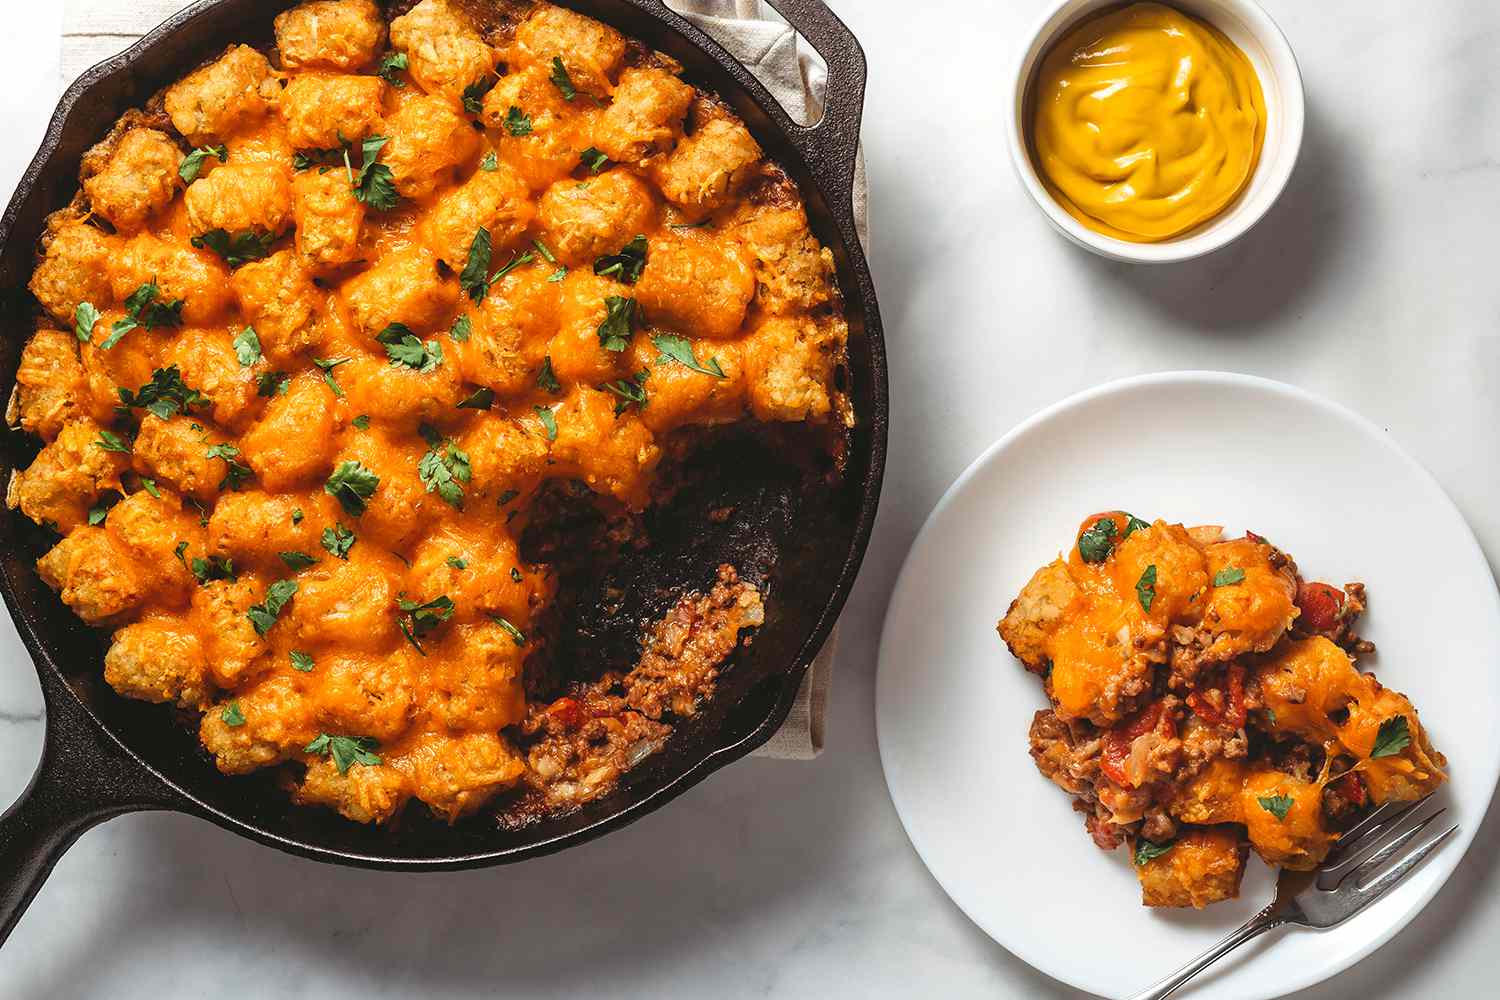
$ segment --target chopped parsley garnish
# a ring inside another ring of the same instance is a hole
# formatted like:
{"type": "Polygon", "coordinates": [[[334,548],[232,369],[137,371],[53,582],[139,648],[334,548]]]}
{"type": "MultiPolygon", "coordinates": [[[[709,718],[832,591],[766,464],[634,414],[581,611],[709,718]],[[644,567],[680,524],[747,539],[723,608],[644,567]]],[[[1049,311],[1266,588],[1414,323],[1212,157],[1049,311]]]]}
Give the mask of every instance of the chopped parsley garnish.
{"type": "Polygon", "coordinates": [[[246,720],[238,700],[232,700],[221,712],[221,719],[227,725],[233,727],[242,726],[246,720]]]}
{"type": "Polygon", "coordinates": [[[1257,798],[1259,805],[1268,812],[1275,816],[1278,821],[1284,822],[1288,813],[1294,804],[1294,800],[1289,796],[1278,794],[1271,796],[1257,798]]]}
{"type": "Polygon", "coordinates": [[[185,539],[179,542],[174,549],[174,556],[186,566],[185,553],[190,545],[185,539]]]}
{"type": "Polygon", "coordinates": [[[519,137],[531,134],[533,127],[532,119],[517,106],[511,105],[505,115],[503,121],[504,127],[512,136],[519,137]]]}
{"type": "Polygon", "coordinates": [[[1113,549],[1117,527],[1112,519],[1106,517],[1098,520],[1079,537],[1078,548],[1082,559],[1087,563],[1096,563],[1104,561],[1113,549]]]}
{"type": "Polygon", "coordinates": [[[419,641],[442,623],[451,618],[454,612],[454,603],[445,595],[423,603],[418,603],[403,598],[399,600],[400,615],[397,620],[398,626],[406,638],[422,655],[426,655],[419,641]]]}
{"type": "Polygon", "coordinates": [[[89,302],[82,300],[75,309],[75,335],[80,342],[90,343],[93,329],[100,319],[100,312],[89,302]]]}
{"type": "Polygon", "coordinates": [[[275,234],[258,232],[252,229],[230,235],[225,229],[217,228],[191,238],[190,243],[194,248],[210,250],[221,257],[232,270],[254,261],[262,260],[270,255],[270,249],[276,238],[275,234]]]}
{"type": "Polygon", "coordinates": [[[520,495],[518,490],[511,489],[506,489],[497,499],[497,506],[504,506],[516,499],[520,495]]]}
{"type": "Polygon", "coordinates": [[[498,78],[491,78],[487,77],[470,84],[462,93],[462,103],[465,110],[471,114],[478,115],[483,112],[483,100],[485,96],[498,82],[498,78]]]}
{"type": "Polygon", "coordinates": [[[405,365],[422,373],[429,373],[442,363],[443,356],[440,344],[435,339],[423,343],[405,324],[393,323],[377,334],[375,339],[384,345],[393,366],[405,365]]]}
{"type": "Polygon", "coordinates": [[[595,275],[612,277],[625,284],[634,284],[639,278],[647,262],[648,243],[644,235],[638,234],[616,253],[597,258],[593,267],[595,275]]]}
{"type": "Polygon", "coordinates": [[[287,373],[276,371],[264,371],[257,376],[257,395],[266,398],[278,395],[285,395],[289,386],[291,377],[287,373]]]}
{"type": "Polygon", "coordinates": [[[522,583],[523,577],[518,568],[512,567],[510,571],[510,576],[513,582],[522,583]]]}
{"type": "Polygon", "coordinates": [[[181,314],[185,300],[179,299],[168,302],[159,302],[160,290],[154,279],[140,287],[125,300],[126,316],[112,324],[110,335],[98,346],[102,350],[110,350],[125,334],[138,327],[144,327],[148,330],[168,326],[181,326],[181,314]]]}
{"type": "Polygon", "coordinates": [[[1175,846],[1175,840],[1163,843],[1157,843],[1143,839],[1137,841],[1134,853],[1134,863],[1138,866],[1142,866],[1150,861],[1167,853],[1175,846]]]}
{"type": "Polygon", "coordinates": [[[200,585],[205,585],[212,580],[222,580],[235,581],[237,576],[232,559],[228,557],[218,556],[212,556],[207,559],[196,557],[191,560],[190,569],[200,585]]]}
{"type": "Polygon", "coordinates": [[[1155,586],[1157,579],[1157,568],[1155,564],[1150,564],[1145,570],[1140,577],[1135,587],[1142,610],[1149,613],[1155,598],[1155,586]]]}
{"type": "Polygon", "coordinates": [[[472,321],[466,313],[456,318],[450,328],[449,337],[456,342],[464,342],[469,340],[472,334],[472,321]]]}
{"type": "Polygon", "coordinates": [[[352,165],[348,165],[348,143],[340,136],[343,146],[335,148],[297,152],[293,159],[294,170],[298,172],[304,171],[314,166],[321,166],[319,173],[323,174],[342,163],[346,165],[352,184],[353,174],[352,165]]]}
{"type": "Polygon", "coordinates": [[[349,552],[356,540],[356,536],[351,531],[340,524],[324,529],[321,538],[321,544],[330,554],[347,561],[349,552]]]}
{"type": "Polygon", "coordinates": [[[647,405],[648,397],[645,386],[649,374],[649,370],[643,370],[630,379],[621,379],[604,383],[601,388],[617,397],[614,410],[616,417],[632,405],[643,408],[647,405]]]}
{"type": "Polygon", "coordinates": [[[460,275],[460,287],[476,303],[482,302],[488,291],[489,285],[488,273],[492,259],[492,238],[487,228],[480,227],[477,232],[469,249],[466,264],[460,275]]]}
{"type": "Polygon", "coordinates": [[[278,553],[281,560],[293,571],[299,571],[317,564],[317,560],[305,553],[298,551],[283,551],[278,553]]]}
{"type": "Polygon", "coordinates": [[[252,326],[247,326],[233,338],[233,346],[235,350],[237,359],[242,367],[252,367],[262,356],[261,347],[257,334],[252,326]]]}
{"type": "Polygon", "coordinates": [[[126,389],[119,389],[118,394],[123,406],[129,408],[144,408],[162,420],[167,420],[179,413],[185,413],[196,407],[208,405],[208,400],[199,391],[186,385],[177,366],[173,365],[167,368],[154,370],[151,380],[134,393],[126,389]]]}
{"type": "Polygon", "coordinates": [[[541,406],[535,406],[534,409],[542,423],[549,441],[555,441],[558,433],[558,427],[553,409],[541,406]]]}
{"type": "Polygon", "coordinates": [[[289,658],[292,668],[301,672],[310,672],[314,669],[315,663],[313,657],[309,654],[305,652],[297,650],[293,650],[289,652],[289,658]]]}
{"type": "Polygon", "coordinates": [[[632,333],[632,326],[637,314],[636,299],[617,296],[609,296],[605,299],[606,317],[598,326],[597,332],[601,346],[608,351],[621,352],[628,348],[632,333]]]}
{"type": "Polygon", "coordinates": [[[429,493],[435,492],[452,507],[462,510],[464,493],[462,484],[470,483],[471,475],[469,456],[450,439],[446,439],[429,425],[423,424],[418,428],[431,449],[420,459],[418,467],[419,477],[429,493]]]}
{"type": "Polygon", "coordinates": [[[557,264],[558,260],[550,249],[539,239],[533,239],[532,244],[536,249],[548,263],[557,264]]]}
{"type": "Polygon", "coordinates": [[[240,490],[245,480],[249,479],[253,474],[249,467],[238,461],[241,452],[236,446],[226,443],[210,446],[205,455],[211,460],[217,458],[224,460],[226,464],[226,476],[218,485],[218,489],[240,490]]]}
{"type": "Polygon", "coordinates": [[[1126,527],[1121,536],[1121,540],[1127,538],[1136,531],[1145,529],[1149,527],[1149,523],[1129,514],[1126,527]]]}
{"type": "Polygon", "coordinates": [[[530,251],[526,251],[514,257],[491,277],[490,284],[497,282],[517,267],[530,263],[535,259],[535,255],[530,251]]]}
{"type": "Polygon", "coordinates": [[[1369,759],[1377,759],[1398,754],[1410,745],[1411,737],[1407,718],[1403,715],[1397,715],[1383,721],[1378,730],[1376,740],[1369,759]]]}
{"type": "Polygon", "coordinates": [[[550,355],[546,355],[543,364],[536,381],[537,387],[547,392],[555,395],[561,393],[561,386],[554,372],[550,355]]]}
{"type": "Polygon", "coordinates": [[[107,516],[109,508],[102,506],[95,506],[88,511],[87,518],[87,523],[91,526],[97,526],[103,523],[107,516]]]}
{"type": "Polygon", "coordinates": [[[351,422],[356,429],[363,430],[368,429],[371,423],[371,417],[367,414],[360,414],[354,418],[351,422]]]}
{"type": "Polygon", "coordinates": [[[722,379],[727,377],[723,371],[716,358],[710,358],[706,364],[700,364],[696,359],[691,342],[687,338],[672,334],[656,333],[651,338],[653,344],[660,353],[658,361],[675,361],[694,371],[722,379]]]}
{"type": "Polygon", "coordinates": [[[608,164],[608,156],[594,147],[590,146],[580,153],[580,162],[589,169],[591,173],[597,174],[608,164]]]}
{"type": "Polygon", "coordinates": [[[504,630],[509,634],[516,646],[520,647],[525,645],[527,640],[523,632],[501,615],[491,613],[489,617],[499,625],[504,630]]]}
{"type": "Polygon", "coordinates": [[[143,489],[154,498],[159,500],[162,499],[162,495],[154,479],[142,477],[141,482],[143,489]]]}
{"type": "Polygon", "coordinates": [[[1244,569],[1237,567],[1230,567],[1216,572],[1212,583],[1216,587],[1238,584],[1243,581],[1246,575],[1244,569]]]}
{"type": "Polygon", "coordinates": [[[379,476],[356,460],[345,460],[338,465],[325,484],[325,491],[339,500],[345,511],[355,517],[361,516],[367,508],[367,502],[373,495],[379,484],[379,476]]]}
{"type": "Polygon", "coordinates": [[[482,160],[480,170],[487,172],[493,172],[497,171],[499,166],[497,156],[494,151],[490,151],[482,160]]]}
{"type": "Polygon", "coordinates": [[[305,747],[303,752],[317,756],[331,756],[339,774],[344,776],[355,763],[364,766],[379,766],[383,760],[373,751],[379,748],[378,741],[370,737],[353,737],[323,733],[305,747]]]}
{"type": "Polygon", "coordinates": [[[409,68],[409,56],[404,52],[392,52],[387,54],[380,60],[377,71],[379,76],[394,87],[399,88],[404,87],[404,82],[397,74],[409,68]]]}
{"type": "Polygon", "coordinates": [[[211,156],[216,157],[222,163],[228,161],[228,148],[223,144],[214,146],[198,147],[191,151],[181,162],[177,172],[185,184],[191,184],[198,178],[205,160],[211,156]]]}
{"type": "Polygon", "coordinates": [[[388,165],[376,162],[379,152],[390,140],[384,136],[369,136],[362,144],[362,164],[351,180],[351,186],[357,200],[379,211],[387,211],[395,208],[399,200],[392,171],[388,165]]]}
{"type": "Polygon", "coordinates": [[[127,454],[131,454],[131,448],[117,435],[107,430],[101,430],[95,442],[96,446],[106,451],[127,454]]]}
{"type": "Polygon", "coordinates": [[[494,390],[488,387],[480,387],[457,404],[457,408],[462,409],[488,410],[492,407],[496,397],[494,390]]]}
{"type": "Polygon", "coordinates": [[[300,507],[294,509],[291,515],[291,520],[294,525],[300,524],[304,518],[304,513],[300,507]]]}
{"type": "Polygon", "coordinates": [[[333,373],[336,368],[353,360],[347,357],[338,357],[336,358],[313,358],[314,363],[323,373],[323,378],[326,384],[336,397],[343,398],[344,393],[341,387],[334,377],[333,373]]]}
{"type": "Polygon", "coordinates": [[[560,57],[555,56],[552,60],[552,67],[549,79],[557,87],[565,101],[572,102],[577,95],[577,91],[560,57]]]}
{"type": "Polygon", "coordinates": [[[456,570],[461,571],[467,568],[467,562],[462,558],[455,556],[450,556],[445,559],[448,566],[456,570]]]}
{"type": "Polygon", "coordinates": [[[669,224],[669,228],[679,231],[689,231],[707,227],[711,225],[711,220],[706,219],[692,223],[681,223],[669,224]]]}
{"type": "Polygon", "coordinates": [[[287,579],[274,582],[268,587],[266,595],[262,603],[251,606],[247,611],[247,615],[258,635],[264,636],[275,623],[284,607],[297,591],[298,586],[295,581],[287,579]]]}

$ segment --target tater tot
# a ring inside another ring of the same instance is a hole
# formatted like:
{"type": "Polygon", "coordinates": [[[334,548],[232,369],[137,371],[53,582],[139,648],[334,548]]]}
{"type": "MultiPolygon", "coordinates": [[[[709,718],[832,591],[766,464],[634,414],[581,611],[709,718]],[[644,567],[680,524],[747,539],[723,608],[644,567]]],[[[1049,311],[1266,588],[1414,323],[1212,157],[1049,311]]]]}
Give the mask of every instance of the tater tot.
{"type": "Polygon", "coordinates": [[[108,220],[118,232],[131,232],[140,228],[151,215],[162,210],[170,203],[180,187],[178,170],[183,154],[167,135],[155,129],[133,128],[122,136],[104,168],[83,183],[92,211],[108,220]]]}
{"type": "Polygon", "coordinates": [[[609,105],[600,117],[594,133],[595,146],[615,162],[637,164],[652,156],[670,149],[682,133],[682,125],[694,95],[693,88],[665,71],[649,67],[624,69],[609,105]]]}
{"type": "Polygon", "coordinates": [[[495,56],[467,16],[444,0],[422,0],[406,14],[392,21],[390,30],[392,46],[408,55],[410,73],[425,92],[449,99],[456,104],[468,87],[485,82],[493,73],[495,56]]]}
{"type": "Polygon", "coordinates": [[[281,89],[266,58],[259,52],[244,44],[230,49],[224,56],[168,88],[165,95],[165,108],[175,128],[195,144],[224,139],[249,126],[256,124],[277,102],[281,89]]]}
{"type": "Polygon", "coordinates": [[[664,196],[690,214],[703,214],[720,208],[732,198],[761,159],[761,149],[740,122],[715,117],[703,124],[691,135],[681,140],[672,152],[653,164],[653,174],[664,196]]]}
{"type": "Polygon", "coordinates": [[[691,240],[659,238],[650,242],[646,265],[634,290],[651,326],[662,326],[693,337],[726,338],[735,335],[740,329],[755,291],[755,278],[738,245],[703,238],[691,240]]]}
{"type": "Polygon", "coordinates": [[[280,110],[286,126],[288,140],[295,149],[339,149],[345,142],[354,145],[378,130],[382,117],[385,82],[376,76],[328,74],[308,74],[296,77],[287,86],[281,97],[280,110]]]}
{"type": "Polygon", "coordinates": [[[571,266],[591,265],[599,257],[617,252],[636,235],[644,233],[653,226],[656,216],[656,206],[649,187],[632,173],[624,170],[611,170],[582,185],[567,179],[557,182],[544,193],[538,204],[538,222],[543,232],[543,239],[558,258],[571,266]]]}
{"type": "Polygon", "coordinates": [[[277,47],[284,69],[325,68],[346,71],[358,70],[370,64],[383,46],[386,36],[386,25],[380,10],[374,0],[311,0],[278,15],[274,23],[277,47]]]}

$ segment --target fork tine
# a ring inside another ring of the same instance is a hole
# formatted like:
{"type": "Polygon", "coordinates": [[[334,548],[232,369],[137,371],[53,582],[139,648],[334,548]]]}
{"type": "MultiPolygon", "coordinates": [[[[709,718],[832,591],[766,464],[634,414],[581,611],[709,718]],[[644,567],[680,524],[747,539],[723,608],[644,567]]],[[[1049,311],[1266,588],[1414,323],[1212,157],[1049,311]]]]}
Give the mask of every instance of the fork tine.
{"type": "Polygon", "coordinates": [[[1406,876],[1423,860],[1460,828],[1455,824],[1442,832],[1431,837],[1424,843],[1410,852],[1396,865],[1374,882],[1357,890],[1360,903],[1359,910],[1382,896],[1406,876]]]}
{"type": "Polygon", "coordinates": [[[1395,825],[1426,801],[1426,797],[1410,802],[1387,802],[1364,817],[1343,834],[1334,856],[1340,863],[1350,855],[1368,845],[1368,838],[1395,825]]]}
{"type": "Polygon", "coordinates": [[[1445,807],[1429,815],[1384,845],[1364,856],[1352,873],[1361,883],[1372,877],[1383,864],[1400,852],[1446,811],[1445,807]]]}
{"type": "Polygon", "coordinates": [[[1332,890],[1342,883],[1350,873],[1369,859],[1371,855],[1395,843],[1404,843],[1410,836],[1409,824],[1420,801],[1408,804],[1401,804],[1386,815],[1383,821],[1363,832],[1354,843],[1349,844],[1318,870],[1317,886],[1325,890],[1332,890]]]}

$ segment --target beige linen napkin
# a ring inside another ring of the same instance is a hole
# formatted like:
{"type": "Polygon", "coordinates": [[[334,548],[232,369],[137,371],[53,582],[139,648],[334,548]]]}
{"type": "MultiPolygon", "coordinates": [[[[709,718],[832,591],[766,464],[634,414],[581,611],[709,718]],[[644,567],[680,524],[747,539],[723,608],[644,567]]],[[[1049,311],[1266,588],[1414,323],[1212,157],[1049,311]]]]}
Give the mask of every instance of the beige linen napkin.
{"type": "MultiPolygon", "coordinates": [[[[758,0],[669,0],[669,4],[695,23],[750,69],[795,120],[810,121],[819,114],[826,85],[826,71],[810,52],[800,50],[796,33],[758,0]]],[[[137,36],[188,5],[192,0],[64,0],[61,69],[64,87],[89,67],[132,44],[137,36]]],[[[837,636],[836,629],[809,669],[785,724],[755,755],[785,759],[812,759],[823,750],[825,716],[837,636]]],[[[867,244],[866,189],[862,158],[857,166],[854,199],[856,222],[862,243],[867,244]]]]}

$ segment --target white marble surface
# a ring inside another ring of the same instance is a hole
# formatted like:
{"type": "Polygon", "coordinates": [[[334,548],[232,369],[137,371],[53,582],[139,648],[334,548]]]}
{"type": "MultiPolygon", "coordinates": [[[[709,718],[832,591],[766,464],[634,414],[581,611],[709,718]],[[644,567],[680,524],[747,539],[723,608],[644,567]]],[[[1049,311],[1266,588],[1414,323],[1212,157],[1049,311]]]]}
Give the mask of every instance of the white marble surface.
{"type": "MultiPolygon", "coordinates": [[[[1500,293],[1492,242],[1500,211],[1500,66],[1494,61],[1500,10],[1492,1],[1264,0],[1290,36],[1306,75],[1309,118],[1303,161],[1281,204],[1245,242],[1198,264],[1151,272],[1105,263],[1069,246],[1049,230],[1011,176],[999,128],[1002,65],[1042,5],[1034,0],[930,0],[919,7],[893,0],[833,0],[865,44],[873,68],[865,138],[873,191],[874,255],[893,369],[891,463],[877,535],[849,608],[825,755],[814,763],[744,761],[621,833],[556,857],[465,875],[398,876],[319,866],[252,845],[195,820],[163,815],[122,817],[90,832],[67,854],[0,956],[0,997],[169,998],[211,994],[329,998],[607,995],[625,997],[857,996],[1064,997],[1072,992],[1038,976],[969,924],[927,875],[900,830],[881,780],[872,724],[874,650],[886,597],[906,548],[934,500],[971,458],[1021,418],[1062,396],[1113,377],[1166,368],[1219,367],[1294,381],[1372,417],[1435,473],[1470,519],[1493,562],[1500,550],[1495,428],[1500,422],[1500,293]]],[[[1414,924],[1373,957],[1303,998],[1489,995],[1500,968],[1499,820],[1490,819],[1452,882],[1414,924]]],[[[41,730],[35,680],[6,622],[0,640],[0,802],[20,791],[37,756],[41,730]]],[[[1349,483],[1350,503],[1379,503],[1379,483],[1349,483]]],[[[999,734],[1001,752],[1024,753],[1021,733],[999,734]]],[[[1246,457],[1273,475],[1275,455],[1246,457]]],[[[7,44],[25,41],[25,14],[7,44]]]]}

